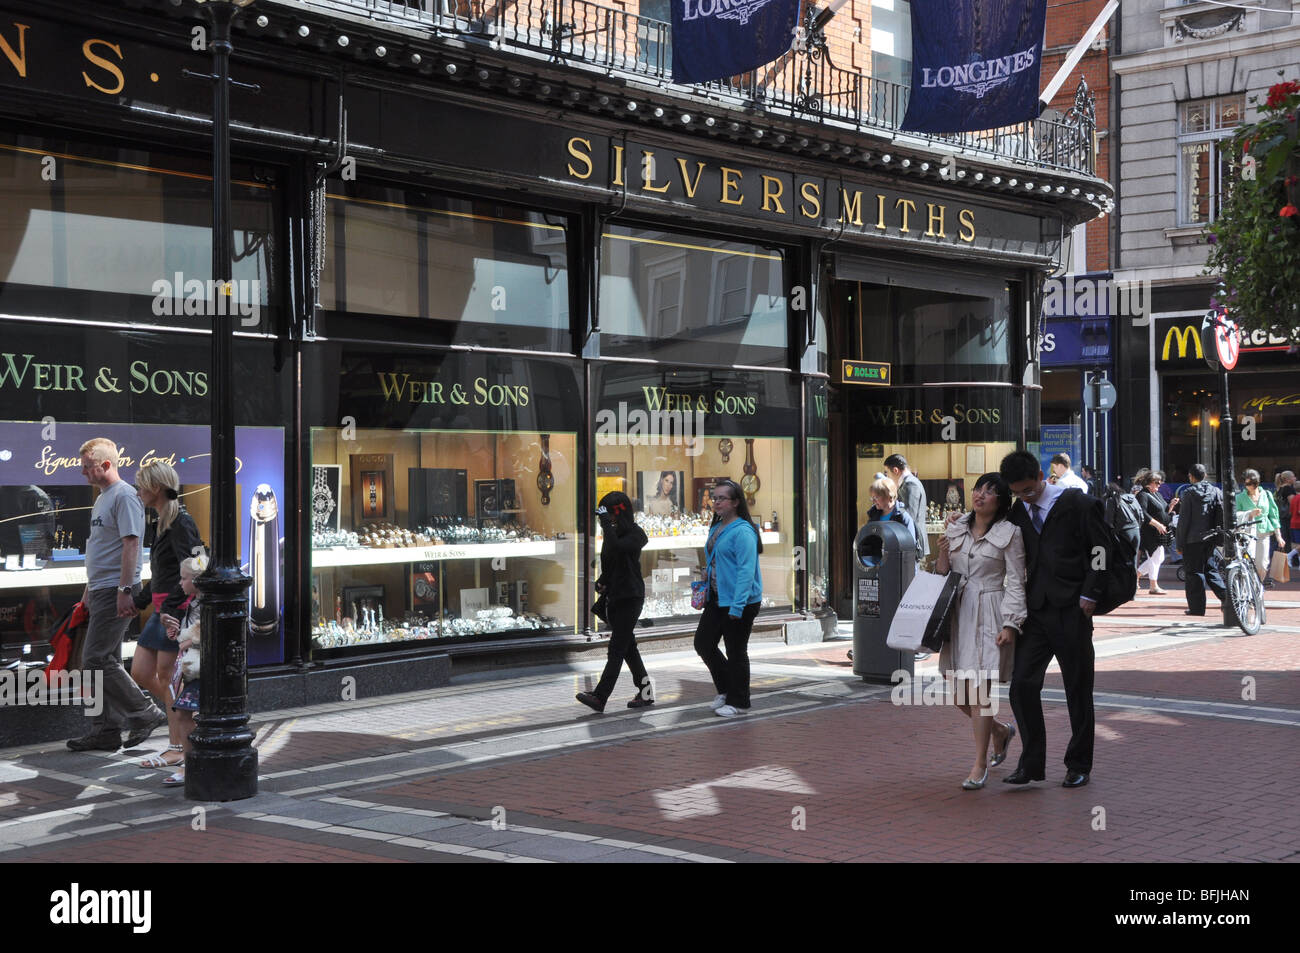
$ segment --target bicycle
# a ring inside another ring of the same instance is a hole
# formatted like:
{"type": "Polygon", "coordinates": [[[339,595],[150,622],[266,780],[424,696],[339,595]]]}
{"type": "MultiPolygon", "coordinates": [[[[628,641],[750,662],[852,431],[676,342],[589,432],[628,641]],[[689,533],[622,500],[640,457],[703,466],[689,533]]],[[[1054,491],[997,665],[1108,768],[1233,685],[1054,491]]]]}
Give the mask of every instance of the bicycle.
{"type": "Polygon", "coordinates": [[[1220,527],[1204,535],[1202,541],[1207,542],[1213,539],[1223,540],[1223,555],[1227,554],[1227,537],[1231,537],[1234,556],[1225,562],[1221,559],[1219,568],[1224,580],[1224,601],[1230,605],[1237,623],[1246,635],[1255,635],[1266,621],[1266,610],[1264,600],[1264,590],[1249,553],[1255,542],[1255,535],[1248,529],[1259,523],[1259,519],[1240,523],[1230,532],[1220,527]]]}

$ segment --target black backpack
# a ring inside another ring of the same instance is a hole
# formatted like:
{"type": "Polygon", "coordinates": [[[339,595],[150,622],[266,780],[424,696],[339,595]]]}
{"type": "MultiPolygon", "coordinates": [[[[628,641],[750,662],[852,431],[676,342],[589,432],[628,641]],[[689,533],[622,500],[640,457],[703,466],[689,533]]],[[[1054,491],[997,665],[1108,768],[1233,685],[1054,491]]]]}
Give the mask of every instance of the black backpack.
{"type": "Polygon", "coordinates": [[[1130,493],[1116,493],[1112,491],[1108,493],[1103,503],[1104,510],[1103,521],[1109,535],[1109,551],[1107,555],[1106,584],[1105,592],[1097,604],[1094,615],[1104,615],[1135,598],[1137,585],[1136,565],[1143,511],[1135,496],[1130,493]]]}

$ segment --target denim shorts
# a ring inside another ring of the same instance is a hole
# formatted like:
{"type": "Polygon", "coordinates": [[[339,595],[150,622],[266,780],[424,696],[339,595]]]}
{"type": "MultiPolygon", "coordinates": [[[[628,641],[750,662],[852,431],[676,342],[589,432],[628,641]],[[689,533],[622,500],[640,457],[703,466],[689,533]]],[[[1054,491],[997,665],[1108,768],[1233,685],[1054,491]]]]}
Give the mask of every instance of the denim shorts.
{"type": "Polygon", "coordinates": [[[174,653],[178,651],[178,642],[167,637],[165,629],[162,623],[160,611],[153,611],[141,632],[137,642],[137,647],[146,648],[165,653],[174,653]]]}

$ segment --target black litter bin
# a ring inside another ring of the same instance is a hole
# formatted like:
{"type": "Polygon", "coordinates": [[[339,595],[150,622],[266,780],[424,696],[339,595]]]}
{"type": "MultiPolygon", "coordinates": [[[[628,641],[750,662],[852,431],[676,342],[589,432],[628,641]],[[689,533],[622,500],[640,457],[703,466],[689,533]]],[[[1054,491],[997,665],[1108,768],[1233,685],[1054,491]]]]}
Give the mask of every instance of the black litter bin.
{"type": "Polygon", "coordinates": [[[900,523],[895,521],[870,521],[859,530],[853,545],[854,588],[853,607],[853,671],[867,681],[892,682],[894,673],[901,669],[910,676],[914,670],[914,653],[890,649],[885,642],[896,610],[916,571],[916,544],[914,536],[900,523]]]}

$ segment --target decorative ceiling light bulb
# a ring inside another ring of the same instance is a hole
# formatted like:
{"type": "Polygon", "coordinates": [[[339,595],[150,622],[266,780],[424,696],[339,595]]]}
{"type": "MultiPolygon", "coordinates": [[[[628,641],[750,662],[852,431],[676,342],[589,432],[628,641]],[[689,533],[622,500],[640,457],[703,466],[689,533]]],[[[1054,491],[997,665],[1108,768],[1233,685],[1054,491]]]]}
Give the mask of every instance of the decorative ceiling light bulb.
{"type": "Polygon", "coordinates": [[[344,35],[340,35],[337,39],[338,46],[343,47],[347,47],[350,41],[348,36],[344,35]]]}
{"type": "Polygon", "coordinates": [[[307,38],[310,34],[310,28],[305,25],[300,25],[297,31],[298,35],[303,38],[307,38]]]}

